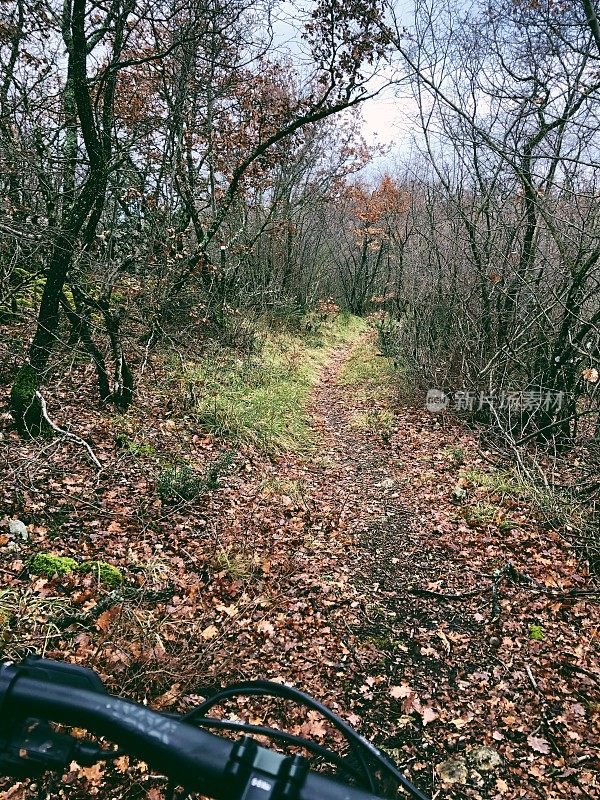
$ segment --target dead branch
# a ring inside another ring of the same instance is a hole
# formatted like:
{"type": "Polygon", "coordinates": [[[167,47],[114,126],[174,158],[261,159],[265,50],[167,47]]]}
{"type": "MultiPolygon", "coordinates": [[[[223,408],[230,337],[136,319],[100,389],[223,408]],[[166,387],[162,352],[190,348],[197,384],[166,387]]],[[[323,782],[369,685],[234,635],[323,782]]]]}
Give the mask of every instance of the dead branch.
{"type": "Polygon", "coordinates": [[[407,589],[408,593],[419,596],[430,597],[443,600],[454,600],[477,596],[484,590],[483,588],[461,593],[443,593],[414,586],[407,589]]]}
{"type": "Polygon", "coordinates": [[[91,447],[84,439],[73,433],[65,430],[56,425],[49,417],[45,400],[38,390],[35,394],[40,403],[42,416],[43,418],[53,431],[76,443],[85,448],[92,462],[98,471],[102,471],[102,466],[93,451],[91,447]]]}

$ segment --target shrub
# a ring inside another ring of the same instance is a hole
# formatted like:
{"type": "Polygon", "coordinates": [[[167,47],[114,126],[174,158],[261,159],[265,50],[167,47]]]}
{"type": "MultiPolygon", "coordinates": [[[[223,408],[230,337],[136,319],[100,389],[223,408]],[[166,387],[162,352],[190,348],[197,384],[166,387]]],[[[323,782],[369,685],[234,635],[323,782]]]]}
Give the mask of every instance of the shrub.
{"type": "Polygon", "coordinates": [[[218,458],[207,467],[203,482],[207,490],[216,490],[219,486],[219,481],[221,474],[231,465],[233,458],[231,451],[224,451],[218,458]]]}
{"type": "Polygon", "coordinates": [[[203,475],[199,475],[188,465],[169,466],[163,469],[158,476],[157,485],[159,496],[164,503],[170,503],[193,500],[205,491],[211,491],[218,488],[220,476],[231,464],[233,457],[232,453],[224,450],[219,457],[208,465],[203,475]]]}
{"type": "Polygon", "coordinates": [[[202,491],[204,487],[204,483],[201,477],[196,474],[190,466],[185,465],[169,467],[162,470],[158,478],[157,485],[159,496],[164,503],[171,503],[181,501],[187,501],[195,499],[202,491]]]}
{"type": "Polygon", "coordinates": [[[401,352],[400,329],[400,323],[396,320],[389,316],[385,316],[381,319],[374,322],[374,326],[377,332],[377,343],[379,351],[383,356],[397,360],[400,358],[401,352]]]}

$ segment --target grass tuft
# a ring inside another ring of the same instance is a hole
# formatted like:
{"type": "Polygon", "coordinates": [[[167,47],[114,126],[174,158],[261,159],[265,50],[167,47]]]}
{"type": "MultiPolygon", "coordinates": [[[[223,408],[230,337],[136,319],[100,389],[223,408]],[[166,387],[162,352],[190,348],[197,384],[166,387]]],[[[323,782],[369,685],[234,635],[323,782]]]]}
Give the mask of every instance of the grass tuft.
{"type": "Polygon", "coordinates": [[[570,526],[577,529],[584,527],[587,515],[582,505],[571,492],[535,483],[529,480],[516,469],[488,472],[475,469],[463,471],[462,477],[474,486],[483,488],[487,496],[497,496],[519,500],[529,504],[540,521],[552,527],[570,526]]]}

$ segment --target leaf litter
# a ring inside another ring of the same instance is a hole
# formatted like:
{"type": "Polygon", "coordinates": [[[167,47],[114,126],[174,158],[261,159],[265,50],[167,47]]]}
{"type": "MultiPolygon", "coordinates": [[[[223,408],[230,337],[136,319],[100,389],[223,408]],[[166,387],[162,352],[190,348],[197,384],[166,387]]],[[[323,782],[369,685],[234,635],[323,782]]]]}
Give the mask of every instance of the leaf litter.
{"type": "MultiPolygon", "coordinates": [[[[408,778],[437,797],[504,798],[597,797],[600,744],[598,588],[561,531],[539,525],[525,502],[511,501],[512,528],[473,516],[468,524],[452,493],[467,468],[486,470],[475,436],[458,423],[400,403],[385,437],[349,422],[378,404],[336,381],[350,351],[340,347],[324,369],[310,409],[319,447],[304,456],[290,453],[268,458],[249,446],[239,447],[218,488],[192,501],[165,505],[156,491],[157,458],[121,452],[114,444],[117,423],[99,409],[82,411],[78,394],[65,392],[60,401],[78,415],[78,428],[93,443],[104,472],[97,479],[81,456],[57,440],[40,451],[36,443],[22,443],[4,418],[2,446],[8,454],[1,491],[6,513],[0,536],[2,647],[4,657],[20,658],[31,650],[98,669],[110,689],[161,708],[185,710],[228,682],[259,677],[286,681],[316,696],[401,762],[408,778]],[[26,563],[37,552],[109,561],[126,575],[127,591],[112,593],[91,575],[78,572],[31,581],[26,563]],[[511,563],[498,585],[498,614],[492,606],[493,574],[511,563]],[[10,537],[9,520],[24,522],[29,536],[10,537]],[[466,463],[458,465],[448,451],[460,446],[466,463]],[[543,629],[543,638],[531,638],[532,625],[543,629]]],[[[222,445],[185,418],[165,420],[160,398],[148,390],[129,423],[134,438],[141,430],[154,451],[184,456],[200,471],[217,457],[222,445]]],[[[164,784],[145,767],[122,759],[115,765],[73,771],[46,789],[59,797],[161,797],[164,784]]],[[[275,701],[262,708],[246,698],[228,713],[335,742],[323,720],[275,701]]],[[[466,503],[477,505],[477,490],[468,486],[466,503]]],[[[8,786],[3,796],[18,797],[8,786]]]]}

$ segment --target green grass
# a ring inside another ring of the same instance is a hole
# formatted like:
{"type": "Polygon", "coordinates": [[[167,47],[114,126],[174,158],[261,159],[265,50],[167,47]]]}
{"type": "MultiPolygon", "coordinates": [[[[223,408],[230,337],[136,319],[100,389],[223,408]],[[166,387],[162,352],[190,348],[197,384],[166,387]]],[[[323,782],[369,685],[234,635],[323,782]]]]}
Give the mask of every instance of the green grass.
{"type": "Polygon", "coordinates": [[[537,518],[544,522],[553,526],[571,525],[577,529],[585,525],[585,510],[571,493],[548,486],[533,483],[516,469],[487,472],[476,469],[463,471],[462,476],[474,486],[484,488],[486,496],[497,496],[521,500],[529,504],[537,518]]]}
{"type": "Polygon", "coordinates": [[[470,469],[462,472],[462,476],[470,483],[476,486],[485,488],[489,493],[525,499],[532,488],[516,470],[503,470],[488,472],[477,469],[470,469]]]}
{"type": "Polygon", "coordinates": [[[259,487],[262,494],[267,497],[276,496],[284,496],[296,503],[300,503],[304,499],[305,491],[303,483],[297,480],[287,480],[274,477],[269,477],[262,481],[259,487]]]}
{"type": "Polygon", "coordinates": [[[472,506],[468,506],[464,508],[463,514],[468,524],[474,527],[484,527],[490,525],[496,526],[501,533],[508,533],[514,527],[514,523],[510,519],[506,517],[506,512],[501,507],[483,502],[472,506]]]}
{"type": "Polygon", "coordinates": [[[204,360],[187,366],[184,376],[185,383],[193,385],[196,401],[193,416],[204,431],[234,443],[251,444],[270,454],[285,451],[304,451],[312,446],[312,435],[306,406],[322,367],[328,359],[332,348],[356,340],[366,329],[366,322],[355,317],[342,314],[320,326],[318,340],[300,332],[261,330],[263,344],[259,351],[243,357],[229,349],[217,350],[204,360]]]}
{"type": "Polygon", "coordinates": [[[392,433],[395,418],[393,413],[388,409],[377,409],[355,412],[350,419],[350,424],[354,427],[368,431],[374,434],[384,435],[392,433]]]}
{"type": "Polygon", "coordinates": [[[211,560],[211,565],[214,570],[218,572],[225,572],[231,579],[247,581],[257,572],[261,560],[255,555],[250,555],[246,553],[233,551],[231,548],[227,549],[223,548],[216,553],[211,560]]]}
{"type": "Polygon", "coordinates": [[[450,458],[458,465],[463,465],[465,458],[465,451],[463,447],[459,446],[450,446],[443,451],[443,454],[450,458]]]}
{"type": "Polygon", "coordinates": [[[365,400],[384,401],[390,397],[393,385],[397,378],[398,372],[392,359],[381,355],[378,351],[374,342],[366,340],[357,347],[352,355],[345,363],[338,377],[338,384],[344,386],[351,387],[359,398],[365,400]]]}

